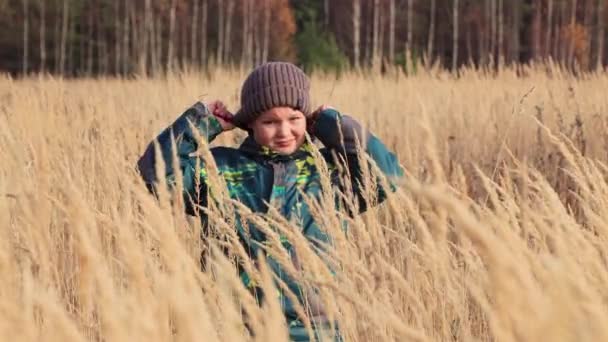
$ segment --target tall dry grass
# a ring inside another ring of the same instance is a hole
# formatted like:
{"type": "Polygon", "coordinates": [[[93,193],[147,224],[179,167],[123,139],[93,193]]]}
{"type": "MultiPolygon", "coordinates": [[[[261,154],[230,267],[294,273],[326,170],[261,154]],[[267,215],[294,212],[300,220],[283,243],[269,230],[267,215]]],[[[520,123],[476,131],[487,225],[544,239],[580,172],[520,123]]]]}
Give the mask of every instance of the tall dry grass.
{"type": "MultiPolygon", "coordinates": [[[[332,277],[322,261],[276,212],[260,218],[239,207],[211,208],[210,225],[225,238],[209,247],[200,242],[198,221],[187,218],[164,195],[158,203],[147,193],[133,166],[147,143],[195,100],[223,99],[235,110],[243,73],[220,70],[208,74],[188,73],[156,79],[102,79],[68,80],[46,78],[0,79],[0,280],[0,340],[188,341],[281,340],[287,336],[278,303],[271,301],[261,308],[241,285],[230,260],[216,250],[227,249],[237,256],[242,252],[232,238],[230,211],[239,210],[270,234],[268,250],[309,289],[314,289],[348,341],[517,341],[608,340],[608,208],[608,194],[607,73],[576,78],[530,68],[522,79],[509,69],[492,76],[465,69],[459,79],[437,72],[407,78],[400,75],[381,77],[354,74],[313,76],[313,103],[327,103],[364,121],[400,158],[409,175],[387,202],[363,215],[350,219],[338,211],[329,210],[325,197],[314,213],[322,226],[335,235],[337,250],[327,257],[338,271],[332,277]],[[301,269],[290,265],[271,226],[289,233],[302,263],[301,269]],[[207,271],[201,272],[198,259],[202,248],[210,248],[212,258],[207,271]],[[342,219],[348,221],[348,236],[339,234],[342,219]],[[243,322],[245,315],[256,336],[249,336],[243,322]]],[[[269,292],[273,282],[264,266],[253,276],[269,292]]],[[[236,144],[243,134],[222,136],[216,144],[236,144]]]]}

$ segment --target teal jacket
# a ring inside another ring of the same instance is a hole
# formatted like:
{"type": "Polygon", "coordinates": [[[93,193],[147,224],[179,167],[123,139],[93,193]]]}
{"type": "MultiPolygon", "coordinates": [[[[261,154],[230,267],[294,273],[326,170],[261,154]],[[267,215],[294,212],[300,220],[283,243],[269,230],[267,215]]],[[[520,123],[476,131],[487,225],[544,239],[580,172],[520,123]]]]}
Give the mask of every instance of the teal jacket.
{"type": "MultiPolygon", "coordinates": [[[[278,209],[285,218],[298,220],[302,232],[312,244],[328,240],[327,236],[315,223],[302,194],[318,199],[321,194],[320,177],[312,154],[313,144],[305,143],[298,151],[288,156],[280,155],[260,146],[249,135],[239,148],[221,147],[210,148],[220,174],[224,178],[231,198],[237,200],[256,213],[266,213],[269,204],[278,209]]],[[[344,191],[335,156],[339,156],[346,161],[352,182],[350,187],[358,199],[358,212],[366,211],[367,207],[361,188],[362,179],[360,162],[356,152],[357,141],[366,141],[365,151],[390,181],[404,175],[397,159],[378,138],[368,132],[364,132],[360,124],[351,117],[341,115],[337,110],[328,109],[321,112],[312,127],[312,133],[325,147],[319,150],[326,162],[331,173],[330,178],[333,186],[344,191]]],[[[220,124],[204,104],[198,102],[188,109],[170,126],[157,137],[166,169],[166,180],[174,186],[176,172],[183,173],[183,193],[187,213],[193,215],[197,205],[205,207],[208,200],[207,173],[202,161],[190,155],[197,150],[197,141],[189,123],[198,130],[198,134],[210,142],[222,132],[220,124]],[[172,156],[175,152],[179,160],[179,170],[173,170],[172,156]],[[176,152],[172,148],[171,135],[175,138],[176,152]],[[199,165],[199,174],[195,172],[197,161],[199,165]]],[[[246,232],[237,216],[236,223],[239,237],[246,251],[254,258],[261,250],[259,246],[264,243],[265,235],[250,224],[246,232]]],[[[153,191],[157,182],[155,171],[155,147],[152,141],[138,163],[138,168],[149,189],[153,191]]],[[[299,285],[282,272],[279,264],[268,257],[269,266],[301,300],[299,285]]],[[[297,316],[289,299],[280,292],[279,296],[287,322],[297,321],[297,316]]],[[[377,202],[381,202],[386,198],[387,190],[378,186],[377,202]]],[[[245,273],[241,277],[246,286],[251,286],[249,279],[245,273]]],[[[285,242],[283,247],[290,249],[289,243],[285,242]]],[[[206,221],[205,215],[200,215],[205,225],[206,221]]]]}

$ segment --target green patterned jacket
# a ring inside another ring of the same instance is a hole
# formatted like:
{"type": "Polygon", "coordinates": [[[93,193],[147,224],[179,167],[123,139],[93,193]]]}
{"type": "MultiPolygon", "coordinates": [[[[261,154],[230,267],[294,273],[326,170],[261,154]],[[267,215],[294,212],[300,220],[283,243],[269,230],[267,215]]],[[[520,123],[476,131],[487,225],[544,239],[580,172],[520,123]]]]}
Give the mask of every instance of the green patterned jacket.
{"type": "MultiPolygon", "coordinates": [[[[302,233],[312,243],[329,240],[315,223],[303,198],[303,194],[317,199],[321,194],[320,177],[311,150],[318,147],[307,142],[296,152],[288,156],[279,155],[257,144],[252,137],[247,137],[239,148],[215,147],[210,150],[220,174],[226,182],[230,197],[239,201],[255,213],[266,213],[269,205],[279,210],[282,215],[289,220],[297,219],[302,233]]],[[[206,207],[208,198],[206,182],[207,176],[206,170],[201,160],[191,155],[199,146],[189,123],[198,130],[198,134],[210,142],[223,131],[219,123],[203,103],[198,102],[188,109],[170,126],[161,133],[157,138],[164,161],[167,181],[175,185],[175,174],[180,171],[183,175],[183,192],[187,213],[194,214],[196,205],[206,207]],[[179,159],[179,170],[174,170],[172,161],[174,152],[179,159]],[[171,133],[176,141],[176,151],[172,150],[171,133]],[[194,170],[199,162],[199,174],[194,170]]],[[[330,170],[332,186],[343,189],[335,162],[335,156],[339,155],[346,161],[352,180],[350,187],[358,199],[358,212],[368,209],[361,193],[361,169],[356,151],[356,141],[366,141],[365,151],[390,181],[404,175],[397,159],[378,138],[368,132],[363,132],[360,124],[351,117],[341,115],[337,110],[327,109],[320,113],[312,128],[312,133],[325,147],[319,150],[330,170]]],[[[254,258],[260,251],[260,244],[264,243],[265,237],[263,233],[250,225],[246,233],[237,216],[237,233],[245,249],[254,258]]],[[[153,190],[157,179],[155,172],[155,147],[152,141],[138,163],[138,168],[149,189],[153,190]]],[[[281,266],[268,257],[270,267],[289,287],[299,298],[301,294],[298,285],[281,271],[281,266]]],[[[280,293],[279,297],[288,323],[298,319],[290,300],[280,293]]],[[[378,204],[386,198],[386,191],[379,185],[377,197],[378,204]]],[[[246,287],[251,285],[246,274],[241,274],[246,287]]],[[[290,246],[287,241],[283,246],[289,250],[290,246]]],[[[201,214],[204,224],[207,219],[201,214]]]]}

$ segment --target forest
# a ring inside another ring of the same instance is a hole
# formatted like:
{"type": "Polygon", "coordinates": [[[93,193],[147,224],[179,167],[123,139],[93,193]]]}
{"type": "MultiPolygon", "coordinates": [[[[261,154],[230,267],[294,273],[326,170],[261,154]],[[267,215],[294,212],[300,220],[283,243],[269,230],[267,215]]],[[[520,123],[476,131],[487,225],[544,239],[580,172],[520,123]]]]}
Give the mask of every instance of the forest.
{"type": "Polygon", "coordinates": [[[0,70],[15,75],[40,72],[73,77],[99,75],[153,75],[169,70],[193,68],[206,69],[212,66],[249,67],[268,60],[283,60],[295,62],[307,69],[340,70],[348,68],[383,69],[394,66],[413,73],[418,67],[435,65],[454,70],[463,65],[486,68],[535,62],[553,62],[566,69],[587,71],[601,68],[608,63],[604,49],[606,37],[605,27],[606,5],[604,0],[6,0],[0,0],[0,70]]]}

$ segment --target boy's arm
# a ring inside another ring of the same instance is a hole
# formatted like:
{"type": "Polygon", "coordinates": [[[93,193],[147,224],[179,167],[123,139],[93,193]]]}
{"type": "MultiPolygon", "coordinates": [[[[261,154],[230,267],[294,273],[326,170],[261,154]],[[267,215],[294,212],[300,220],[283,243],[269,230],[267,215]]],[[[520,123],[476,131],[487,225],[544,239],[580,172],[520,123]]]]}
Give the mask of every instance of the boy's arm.
{"type": "Polygon", "coordinates": [[[369,155],[389,182],[391,189],[385,189],[378,183],[377,200],[381,203],[386,197],[386,190],[394,190],[394,180],[403,176],[403,171],[396,156],[374,135],[369,131],[364,129],[358,121],[349,116],[343,115],[333,108],[327,108],[320,111],[316,116],[311,132],[323,143],[325,147],[345,157],[352,180],[352,188],[359,199],[360,212],[367,210],[367,204],[363,196],[363,186],[362,170],[357,153],[357,144],[363,144],[364,152],[369,155]]]}
{"type": "MultiPolygon", "coordinates": [[[[197,191],[195,187],[197,176],[195,172],[197,158],[190,155],[198,149],[198,143],[193,132],[192,127],[196,129],[201,138],[210,142],[224,130],[220,122],[209,110],[205,104],[198,102],[183,113],[176,121],[160,133],[156,139],[150,142],[137,164],[139,171],[149,190],[154,193],[159,181],[156,172],[156,164],[155,141],[157,141],[164,166],[164,176],[169,187],[173,188],[175,184],[176,172],[183,172],[183,194],[193,196],[197,191]],[[176,155],[180,170],[174,170],[173,156],[176,155]],[[171,140],[175,139],[175,150],[171,140]]],[[[198,167],[203,168],[202,161],[198,167]]],[[[191,207],[188,213],[193,214],[191,207]]],[[[187,203],[187,209],[191,206],[187,203]]],[[[187,199],[186,203],[191,202],[187,199]]]]}

